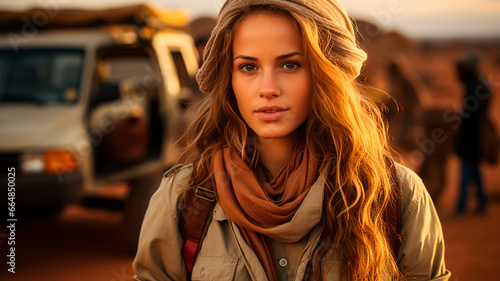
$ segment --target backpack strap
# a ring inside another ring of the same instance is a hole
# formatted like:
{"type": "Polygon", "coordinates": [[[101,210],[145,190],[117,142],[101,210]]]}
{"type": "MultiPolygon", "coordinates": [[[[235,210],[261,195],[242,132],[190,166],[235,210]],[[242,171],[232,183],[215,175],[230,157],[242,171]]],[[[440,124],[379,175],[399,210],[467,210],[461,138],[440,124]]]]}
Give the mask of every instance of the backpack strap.
{"type": "Polygon", "coordinates": [[[211,219],[212,211],[215,205],[214,183],[210,179],[202,186],[197,186],[192,193],[188,195],[186,202],[180,213],[179,228],[184,242],[183,251],[183,255],[189,277],[191,277],[193,267],[198,251],[200,245],[203,239],[211,219]]]}

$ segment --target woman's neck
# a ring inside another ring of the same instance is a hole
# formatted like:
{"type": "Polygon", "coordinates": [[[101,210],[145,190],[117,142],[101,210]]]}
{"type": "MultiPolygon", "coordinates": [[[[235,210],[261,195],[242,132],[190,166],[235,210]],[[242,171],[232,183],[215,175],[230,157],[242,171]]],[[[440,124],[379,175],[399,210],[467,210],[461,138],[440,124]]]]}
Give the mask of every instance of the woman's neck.
{"type": "Polygon", "coordinates": [[[285,167],[292,157],[295,144],[294,137],[287,138],[265,139],[259,137],[259,161],[271,174],[273,178],[285,167]]]}

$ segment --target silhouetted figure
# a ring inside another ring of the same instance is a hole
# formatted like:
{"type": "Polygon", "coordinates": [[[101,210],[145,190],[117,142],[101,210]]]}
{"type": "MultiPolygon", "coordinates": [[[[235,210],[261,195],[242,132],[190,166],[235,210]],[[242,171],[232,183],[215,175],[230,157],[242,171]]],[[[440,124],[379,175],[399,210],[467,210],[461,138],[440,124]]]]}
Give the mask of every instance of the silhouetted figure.
{"type": "Polygon", "coordinates": [[[387,71],[389,78],[389,94],[396,102],[391,101],[387,105],[389,111],[387,116],[389,123],[389,132],[394,139],[395,145],[401,149],[412,150],[417,148],[415,141],[425,137],[424,116],[425,109],[432,101],[430,95],[416,73],[412,70],[406,57],[402,55],[394,56],[389,64],[387,71]]]}
{"type": "Polygon", "coordinates": [[[203,57],[206,44],[207,44],[213,29],[217,22],[217,18],[207,17],[202,17],[192,21],[189,25],[189,30],[193,38],[198,54],[199,61],[198,61],[200,68],[203,63],[203,57]]]}
{"type": "Polygon", "coordinates": [[[408,60],[404,55],[395,55],[389,63],[387,70],[389,86],[389,94],[396,101],[389,101],[387,105],[388,111],[387,116],[389,123],[389,132],[394,139],[394,144],[398,153],[410,155],[405,164],[409,165],[422,178],[433,201],[437,202],[446,182],[446,174],[445,170],[450,144],[445,141],[432,139],[435,129],[445,132],[450,130],[449,125],[442,118],[443,114],[442,110],[431,109],[432,99],[424,83],[416,71],[412,70],[408,60]]]}
{"type": "MultiPolygon", "coordinates": [[[[189,126],[197,114],[199,104],[206,96],[199,90],[199,86],[195,77],[191,77],[190,83],[191,93],[181,102],[185,112],[180,123],[180,132],[178,146],[183,147],[186,145],[185,140],[182,136],[189,126]]],[[[195,47],[198,53],[198,64],[200,68],[203,64],[204,60],[203,59],[205,47],[210,37],[211,33],[217,22],[217,18],[207,17],[201,17],[190,22],[189,27],[189,32],[193,38],[195,47]]]]}
{"type": "Polygon", "coordinates": [[[485,192],[479,167],[479,163],[481,159],[480,146],[480,134],[481,122],[486,122],[488,105],[491,95],[491,91],[484,78],[479,75],[477,68],[480,59],[475,55],[469,54],[458,60],[456,65],[459,79],[463,84],[465,92],[461,127],[457,139],[456,147],[457,153],[462,161],[462,172],[458,202],[456,209],[457,213],[463,213],[466,209],[469,185],[474,184],[478,201],[478,210],[481,212],[485,211],[487,200],[487,196],[485,192]]]}
{"type": "Polygon", "coordinates": [[[420,142],[419,154],[424,158],[417,173],[422,179],[433,201],[437,205],[446,185],[447,179],[447,174],[446,169],[449,155],[453,152],[454,139],[448,136],[453,135],[453,130],[452,123],[443,118],[446,114],[455,118],[459,118],[459,113],[447,111],[447,109],[434,108],[425,111],[424,122],[427,134],[427,138],[420,142]]]}

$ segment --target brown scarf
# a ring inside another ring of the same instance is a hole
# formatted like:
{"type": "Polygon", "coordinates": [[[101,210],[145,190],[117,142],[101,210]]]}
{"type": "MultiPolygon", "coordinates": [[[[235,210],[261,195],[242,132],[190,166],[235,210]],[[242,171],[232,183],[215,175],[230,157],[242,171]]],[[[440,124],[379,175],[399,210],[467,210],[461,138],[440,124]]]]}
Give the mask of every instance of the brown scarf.
{"type": "Polygon", "coordinates": [[[270,182],[259,181],[254,173],[235,151],[227,147],[216,152],[214,159],[214,171],[216,199],[226,213],[237,225],[244,239],[256,254],[266,273],[269,280],[279,280],[278,273],[274,261],[273,249],[269,237],[273,238],[274,229],[278,226],[290,222],[312,185],[316,182],[318,163],[316,158],[306,149],[296,154],[283,170],[270,182]]]}

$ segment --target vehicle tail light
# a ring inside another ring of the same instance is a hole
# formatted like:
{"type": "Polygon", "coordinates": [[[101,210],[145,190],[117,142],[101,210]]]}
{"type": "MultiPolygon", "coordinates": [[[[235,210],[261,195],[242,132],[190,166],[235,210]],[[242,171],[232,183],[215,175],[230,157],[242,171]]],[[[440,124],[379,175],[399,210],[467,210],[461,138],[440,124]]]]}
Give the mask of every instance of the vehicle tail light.
{"type": "Polygon", "coordinates": [[[76,170],[78,166],[78,162],[77,159],[73,153],[67,150],[49,150],[44,153],[45,165],[45,172],[49,174],[63,173],[67,172],[71,172],[76,170]]]}

